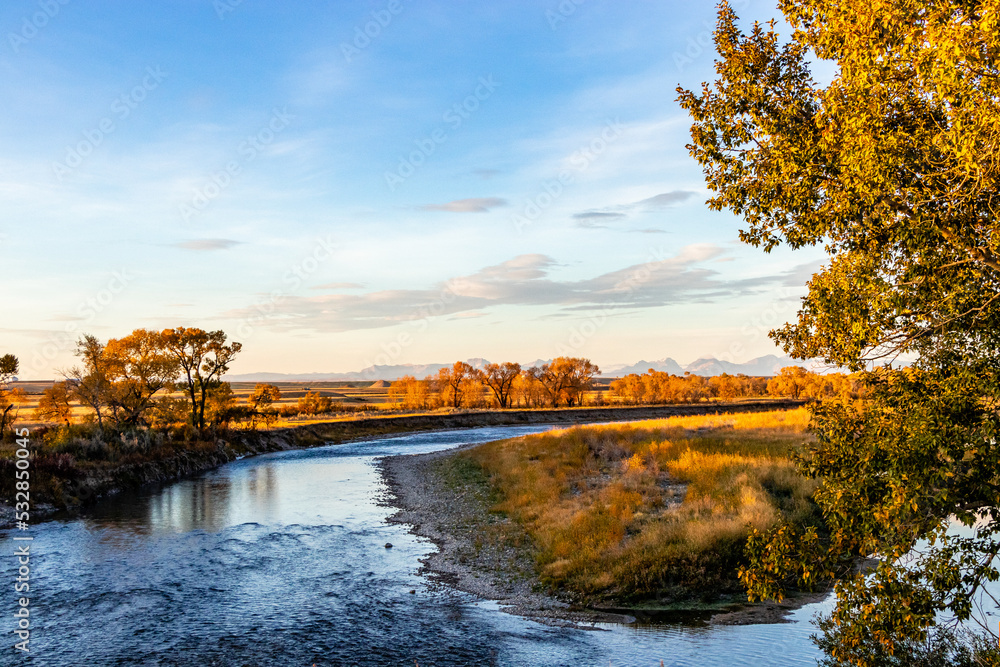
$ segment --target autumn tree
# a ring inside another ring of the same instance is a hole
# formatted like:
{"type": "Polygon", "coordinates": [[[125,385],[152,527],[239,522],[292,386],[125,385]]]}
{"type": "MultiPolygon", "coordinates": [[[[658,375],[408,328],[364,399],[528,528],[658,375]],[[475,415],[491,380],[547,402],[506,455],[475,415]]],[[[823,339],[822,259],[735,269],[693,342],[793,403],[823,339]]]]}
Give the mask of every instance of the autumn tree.
{"type": "Polygon", "coordinates": [[[600,371],[598,367],[586,359],[581,358],[559,357],[550,362],[534,369],[529,369],[546,390],[553,405],[557,406],[561,403],[572,406],[581,402],[583,392],[589,389],[593,379],[600,371]]]}
{"type": "Polygon", "coordinates": [[[281,391],[277,386],[265,383],[257,383],[247,398],[247,403],[249,407],[255,410],[261,410],[269,408],[276,402],[281,399],[281,391]]]}
{"type": "Polygon", "coordinates": [[[226,344],[227,335],[221,330],[209,332],[196,328],[179,327],[165,330],[161,333],[162,344],[167,353],[173,358],[180,370],[181,378],[180,386],[187,395],[191,405],[191,424],[202,432],[205,427],[205,414],[206,404],[210,390],[221,382],[221,378],[228,370],[229,364],[242,347],[241,343],[237,342],[226,344]]]}
{"type": "Polygon", "coordinates": [[[72,392],[66,381],[56,382],[44,390],[34,411],[34,418],[40,421],[62,422],[68,425],[71,421],[72,407],[70,402],[72,392]]]}
{"type": "Polygon", "coordinates": [[[812,378],[807,370],[798,366],[789,366],[781,369],[778,375],[769,380],[767,386],[768,393],[776,397],[787,397],[798,400],[810,385],[812,378]]]}
{"type": "Polygon", "coordinates": [[[863,401],[822,403],[815,411],[816,442],[804,453],[804,469],[820,481],[816,497],[827,520],[829,535],[781,526],[750,539],[751,566],[742,573],[752,597],[780,597],[787,586],[838,577],[836,608],[824,624],[824,647],[837,664],[876,665],[921,640],[942,612],[966,621],[984,582],[1000,578],[995,557],[1000,550],[1000,445],[1000,223],[1000,15],[995,2],[956,0],[779,0],[778,6],[794,33],[782,40],[773,23],[742,33],[732,8],[723,1],[715,34],[717,80],[697,93],[679,89],[681,104],[693,117],[691,152],[704,169],[713,210],[728,209],[746,220],[740,238],[768,252],[782,243],[794,248],[821,244],[830,259],[811,279],[796,320],[771,334],[795,358],[817,357],[855,372],[863,401]],[[855,556],[877,556],[876,568],[866,575],[854,571],[855,556]],[[947,531],[953,520],[976,529],[974,538],[947,531]],[[812,77],[812,61],[825,61],[824,84],[812,77]]]}
{"type": "Polygon", "coordinates": [[[13,424],[16,407],[16,402],[12,393],[10,385],[19,371],[19,360],[15,355],[7,353],[0,358],[0,438],[6,429],[13,424]]]}
{"type": "Polygon", "coordinates": [[[721,375],[710,378],[709,383],[714,395],[725,401],[731,400],[740,395],[741,389],[741,382],[739,378],[723,373],[721,375]]]}
{"type": "Polygon", "coordinates": [[[299,414],[312,415],[330,412],[333,406],[332,398],[323,395],[318,391],[307,391],[306,394],[299,398],[297,405],[299,414]]]}
{"type": "Polygon", "coordinates": [[[512,381],[510,398],[512,405],[521,405],[525,407],[539,407],[543,405],[546,399],[546,392],[544,387],[533,373],[533,369],[523,369],[520,374],[512,381]]]}
{"type": "Polygon", "coordinates": [[[209,390],[205,414],[206,422],[214,426],[223,425],[229,417],[229,413],[234,406],[236,397],[229,382],[221,382],[209,390]]]}
{"type": "Polygon", "coordinates": [[[487,364],[481,373],[483,383],[489,388],[501,410],[510,407],[511,394],[514,382],[521,372],[521,365],[515,362],[505,362],[501,364],[493,363],[487,364]]]}
{"type": "Polygon", "coordinates": [[[643,394],[643,383],[639,374],[631,373],[623,377],[615,379],[611,382],[609,390],[612,396],[618,398],[621,403],[628,405],[636,405],[641,402],[643,394]]]}
{"type": "Polygon", "coordinates": [[[388,390],[389,398],[392,402],[400,404],[404,409],[422,409],[428,407],[429,397],[428,381],[417,380],[414,376],[407,375],[393,381],[388,390]]]}
{"type": "MultiPolygon", "coordinates": [[[[271,425],[278,419],[278,411],[273,406],[281,397],[281,391],[276,385],[265,383],[257,383],[254,388],[247,397],[245,408],[232,413],[230,412],[222,413],[228,417],[235,417],[246,422],[251,429],[256,429],[259,424],[271,425]]],[[[210,399],[215,397],[216,391],[210,394],[210,399]]]]}
{"type": "Polygon", "coordinates": [[[105,346],[92,334],[84,334],[77,342],[75,354],[83,363],[83,367],[73,367],[65,376],[73,382],[73,398],[94,411],[99,429],[103,429],[103,419],[111,399],[111,385],[107,372],[108,363],[104,355],[105,346]]]}
{"type": "Polygon", "coordinates": [[[440,369],[437,375],[436,381],[442,402],[456,409],[462,406],[464,390],[467,386],[467,380],[475,375],[476,371],[470,364],[460,361],[456,361],[453,366],[440,369]]]}
{"type": "Polygon", "coordinates": [[[146,424],[145,413],[154,406],[154,397],[159,391],[170,388],[181,372],[176,358],[167,348],[161,333],[144,329],[138,329],[122,339],[111,339],[104,347],[100,361],[109,384],[109,405],[116,425],[128,427],[146,424]]]}

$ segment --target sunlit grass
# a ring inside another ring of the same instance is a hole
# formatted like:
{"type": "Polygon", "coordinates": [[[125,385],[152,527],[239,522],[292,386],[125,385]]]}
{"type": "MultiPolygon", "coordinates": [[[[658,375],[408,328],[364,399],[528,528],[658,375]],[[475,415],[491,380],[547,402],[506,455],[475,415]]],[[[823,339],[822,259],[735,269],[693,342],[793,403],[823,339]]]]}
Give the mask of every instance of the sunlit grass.
{"type": "Polygon", "coordinates": [[[502,498],[495,508],[523,524],[538,548],[537,562],[542,581],[555,589],[590,600],[605,598],[640,600],[658,596],[738,590],[735,572],[741,561],[748,527],[770,527],[783,516],[797,522],[818,523],[816,507],[810,500],[815,484],[798,473],[789,455],[810,436],[806,409],[788,411],[683,417],[629,423],[578,427],[484,445],[460,455],[481,465],[502,498]]]}

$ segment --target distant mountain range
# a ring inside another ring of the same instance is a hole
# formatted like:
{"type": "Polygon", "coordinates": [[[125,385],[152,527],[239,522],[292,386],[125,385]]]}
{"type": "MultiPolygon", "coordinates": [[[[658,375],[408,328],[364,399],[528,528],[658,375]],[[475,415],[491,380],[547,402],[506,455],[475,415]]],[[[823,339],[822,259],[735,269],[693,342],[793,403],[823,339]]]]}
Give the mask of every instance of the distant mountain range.
{"type": "MultiPolygon", "coordinates": [[[[600,377],[620,377],[633,373],[643,374],[652,369],[677,375],[689,372],[695,375],[712,376],[727,373],[732,375],[741,374],[752,376],[774,376],[784,367],[796,365],[819,371],[826,370],[810,362],[804,362],[774,355],[765,355],[740,364],[716,359],[711,357],[697,359],[683,367],[670,357],[652,361],[642,361],[629,365],[616,365],[603,369],[600,377]]],[[[437,373],[440,369],[453,364],[402,364],[398,365],[376,365],[354,372],[332,373],[294,373],[288,374],[262,372],[227,376],[227,380],[234,382],[355,381],[395,380],[406,375],[422,378],[437,373]]],[[[490,363],[482,357],[466,360],[472,366],[480,369],[490,363]]],[[[527,367],[538,366],[551,361],[539,359],[522,366],[527,367]]]]}

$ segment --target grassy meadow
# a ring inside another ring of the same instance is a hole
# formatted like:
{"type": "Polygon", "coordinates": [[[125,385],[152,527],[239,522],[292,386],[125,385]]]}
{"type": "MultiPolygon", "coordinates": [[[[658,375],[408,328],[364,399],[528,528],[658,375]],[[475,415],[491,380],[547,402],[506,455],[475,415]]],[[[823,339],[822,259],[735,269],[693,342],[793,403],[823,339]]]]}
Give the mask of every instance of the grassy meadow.
{"type": "Polygon", "coordinates": [[[818,525],[822,520],[811,498],[815,483],[799,474],[790,456],[808,438],[809,412],[801,409],[730,415],[681,417],[621,424],[582,426],[483,445],[452,457],[452,465],[460,469],[473,464],[484,472],[496,501],[493,509],[520,525],[532,539],[538,573],[543,584],[566,597],[588,603],[614,601],[635,604],[741,592],[737,576],[749,527],[766,528],[785,516],[795,522],[818,525]]]}
{"type": "MultiPolygon", "coordinates": [[[[271,406],[276,409],[291,408],[309,391],[332,400],[332,412],[313,415],[281,416],[268,426],[278,428],[326,422],[336,419],[370,418],[381,415],[450,412],[447,408],[413,410],[405,408],[391,398],[389,392],[392,383],[388,381],[313,381],[309,382],[274,382],[281,392],[281,398],[271,406]]],[[[57,424],[50,421],[40,421],[33,415],[44,390],[52,386],[53,381],[19,381],[11,383],[11,388],[23,392],[21,401],[17,403],[18,427],[35,428],[57,424]]],[[[584,394],[585,405],[606,405],[610,379],[600,378],[595,381],[592,389],[584,394]]],[[[258,382],[231,382],[234,404],[244,405],[258,382]]],[[[88,408],[74,401],[71,408],[71,418],[74,423],[88,422],[94,413],[88,408]]],[[[181,391],[165,391],[160,395],[183,400],[186,396],[181,391]]]]}

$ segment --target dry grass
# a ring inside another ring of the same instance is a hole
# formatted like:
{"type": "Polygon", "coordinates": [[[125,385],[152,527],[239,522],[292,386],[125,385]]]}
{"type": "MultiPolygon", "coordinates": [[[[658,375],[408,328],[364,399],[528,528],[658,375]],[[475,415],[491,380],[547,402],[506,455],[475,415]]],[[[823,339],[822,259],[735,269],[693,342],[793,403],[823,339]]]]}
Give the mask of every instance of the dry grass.
{"type": "Polygon", "coordinates": [[[638,600],[689,593],[714,593],[738,589],[735,572],[742,559],[748,526],[767,528],[783,516],[797,522],[819,522],[812,500],[813,482],[799,475],[789,455],[808,437],[808,412],[802,409],[759,413],[682,417],[632,423],[578,427],[484,445],[461,455],[481,466],[500,495],[496,509],[524,525],[538,549],[537,562],[542,581],[552,588],[587,601],[606,599],[638,600]]]}

